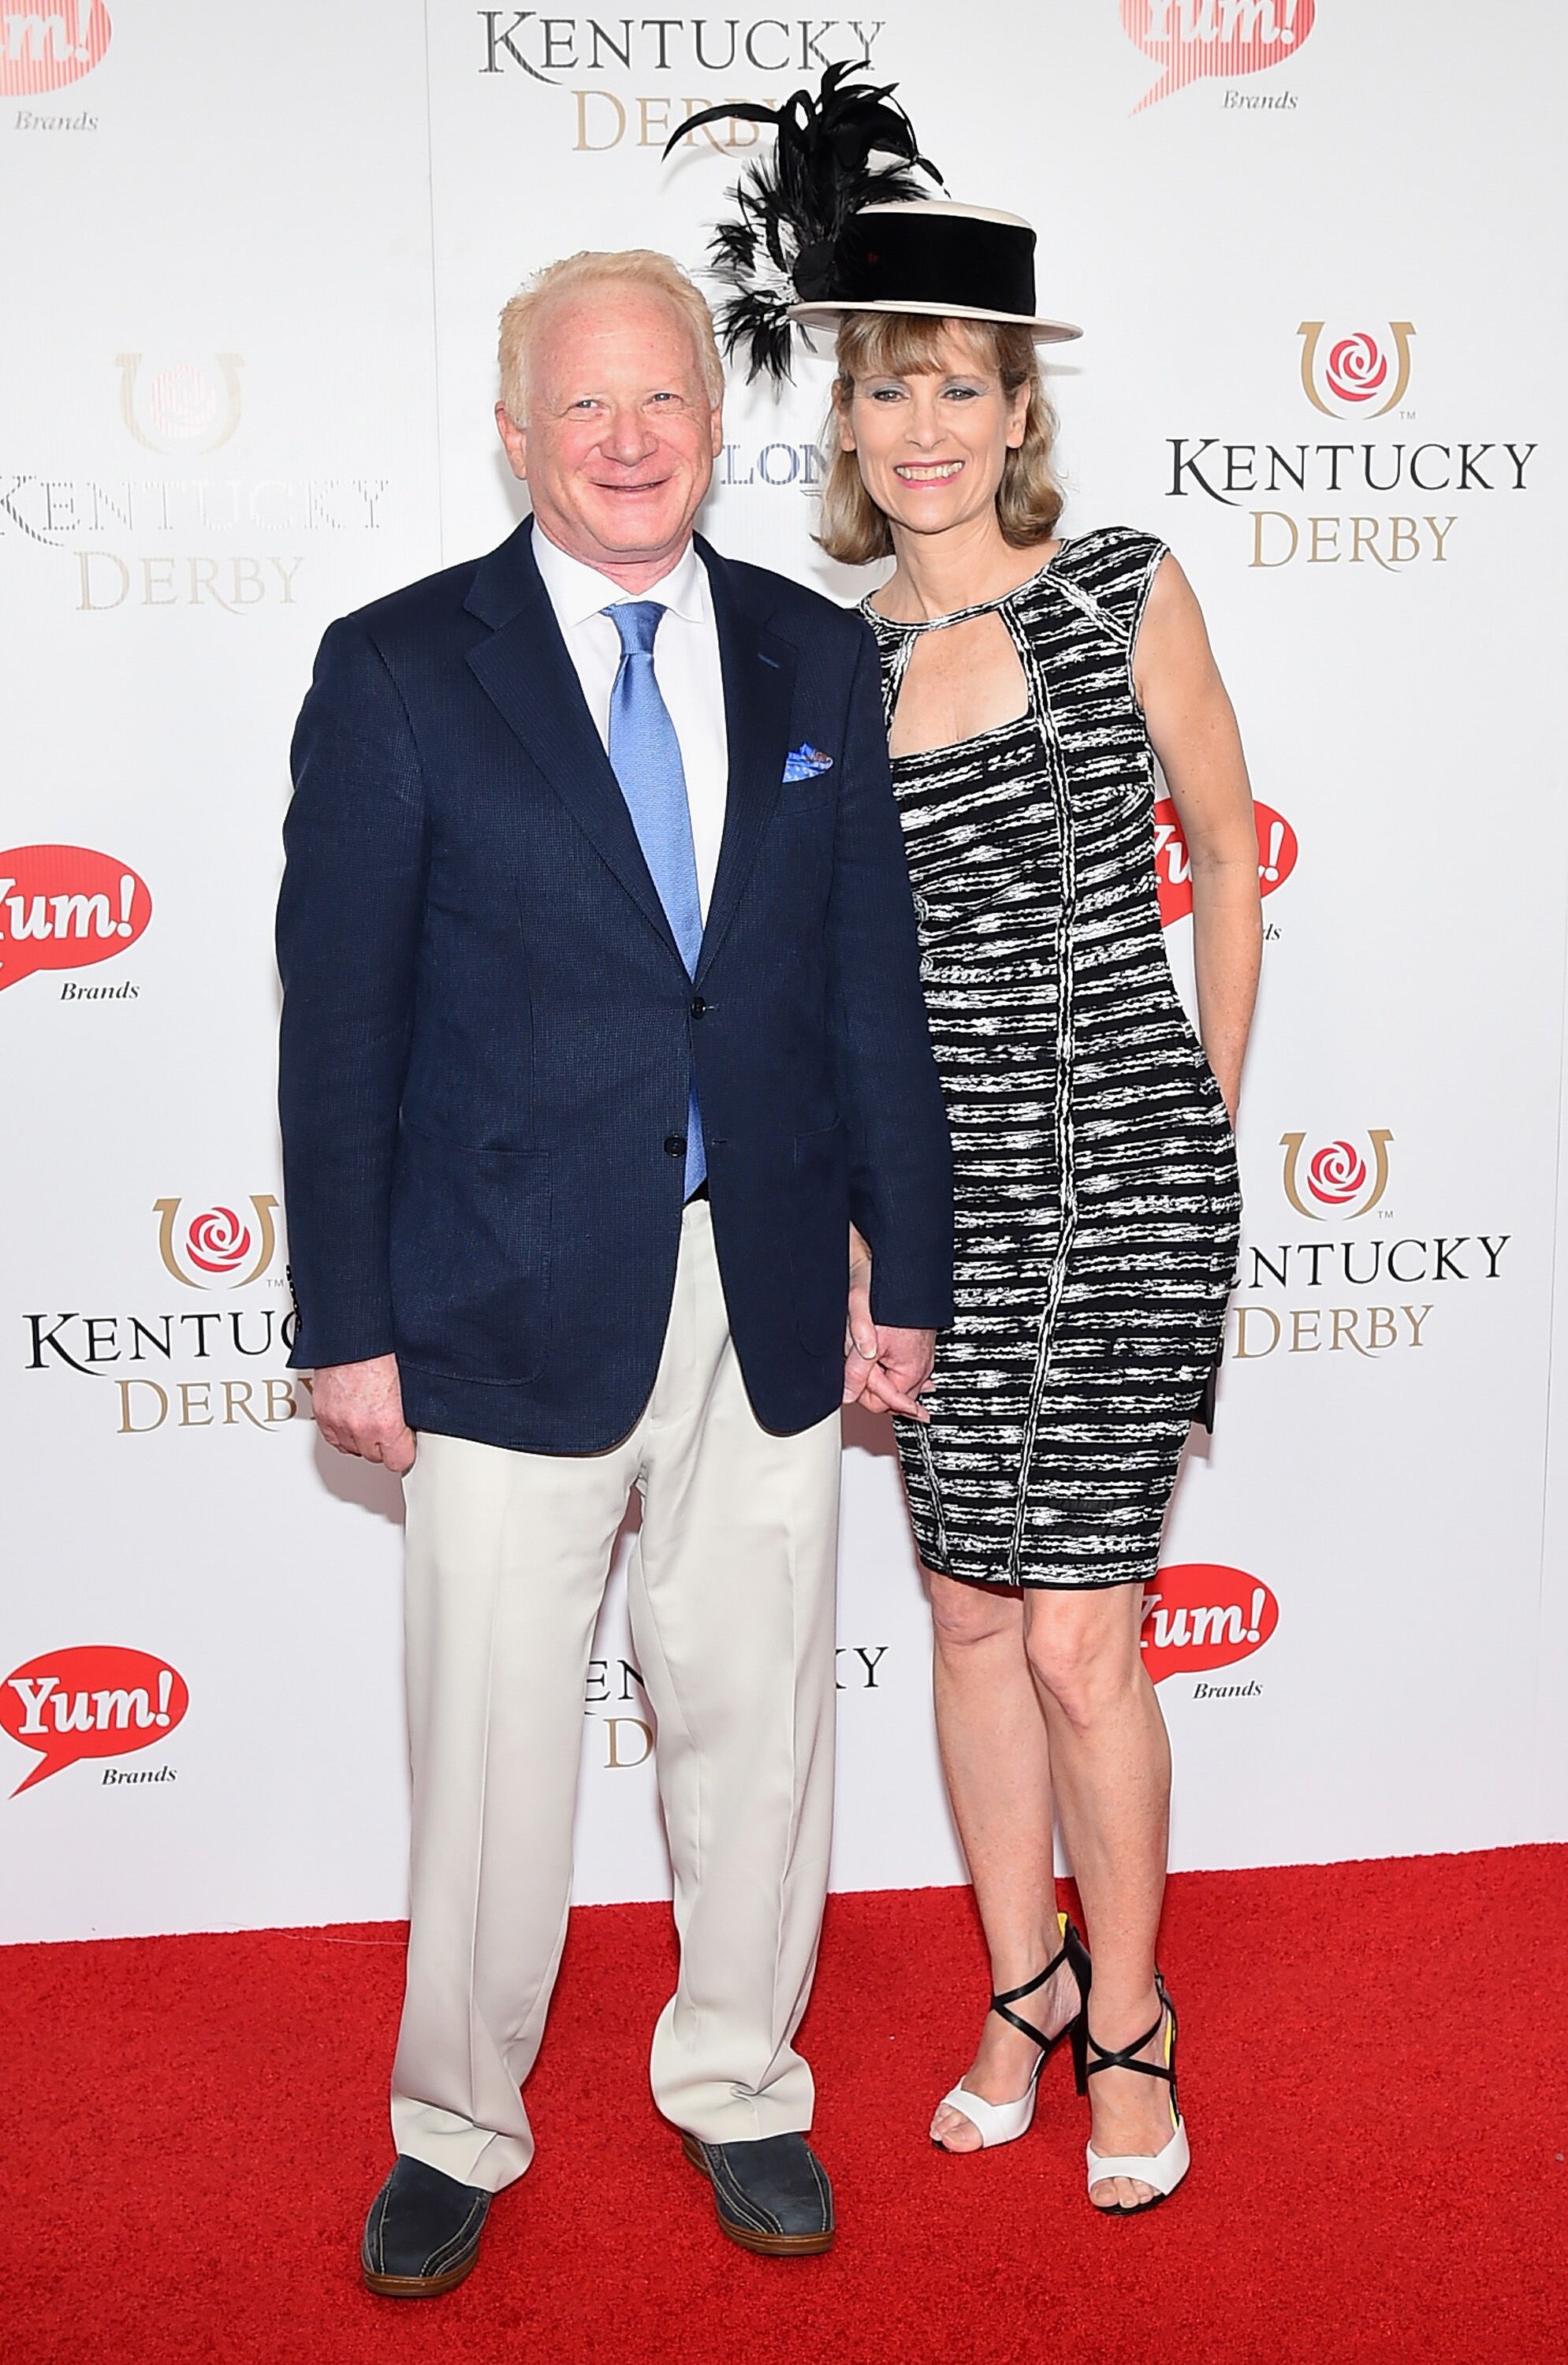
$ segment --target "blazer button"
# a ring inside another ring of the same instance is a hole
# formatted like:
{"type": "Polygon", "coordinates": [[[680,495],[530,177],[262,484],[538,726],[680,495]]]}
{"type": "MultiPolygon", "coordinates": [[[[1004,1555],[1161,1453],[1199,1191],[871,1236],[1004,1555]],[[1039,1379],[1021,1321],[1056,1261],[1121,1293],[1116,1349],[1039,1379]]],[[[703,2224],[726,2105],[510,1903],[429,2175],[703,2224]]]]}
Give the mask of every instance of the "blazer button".
{"type": "Polygon", "coordinates": [[[691,1002],[690,1014],[694,1019],[700,1019],[706,1013],[709,1006],[704,997],[699,995],[691,1002]]]}
{"type": "Polygon", "coordinates": [[[688,1146],[686,1136],[673,1134],[666,1138],[664,1145],[665,1151],[672,1157],[685,1157],[688,1146]]]}

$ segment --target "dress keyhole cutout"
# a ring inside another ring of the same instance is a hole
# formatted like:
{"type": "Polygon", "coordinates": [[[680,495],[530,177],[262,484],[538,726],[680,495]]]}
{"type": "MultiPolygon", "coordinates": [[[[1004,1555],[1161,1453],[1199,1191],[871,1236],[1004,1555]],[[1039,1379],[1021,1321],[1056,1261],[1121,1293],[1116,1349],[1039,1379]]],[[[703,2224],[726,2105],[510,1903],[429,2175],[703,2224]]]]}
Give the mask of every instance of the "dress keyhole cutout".
{"type": "Polygon", "coordinates": [[[967,742],[1026,717],[1030,707],[1028,687],[1012,634],[1002,612],[993,608],[979,615],[917,633],[901,685],[889,741],[894,757],[919,755],[967,742]]]}

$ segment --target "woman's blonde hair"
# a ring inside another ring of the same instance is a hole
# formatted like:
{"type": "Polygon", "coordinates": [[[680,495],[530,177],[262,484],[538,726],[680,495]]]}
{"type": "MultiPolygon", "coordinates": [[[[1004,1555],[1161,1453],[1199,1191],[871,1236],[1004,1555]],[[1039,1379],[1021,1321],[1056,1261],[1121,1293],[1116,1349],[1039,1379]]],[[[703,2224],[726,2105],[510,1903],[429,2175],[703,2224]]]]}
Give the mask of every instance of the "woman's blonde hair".
{"type": "Polygon", "coordinates": [[[665,296],[683,318],[690,331],[709,401],[717,406],[724,393],[724,371],[716,343],[711,311],[699,288],[670,257],[648,249],[619,252],[583,251],[543,269],[509,300],[500,316],[498,353],[501,401],[510,418],[521,424],[526,409],[527,363],[531,335],[541,308],[554,297],[632,286],[665,296]]]}
{"type": "Polygon", "coordinates": [[[958,335],[997,374],[1008,397],[1027,385],[1029,396],[1022,444],[1006,452],[996,503],[999,525],[1005,542],[1022,549],[1052,537],[1064,502],[1050,464],[1058,423],[1042,384],[1033,334],[1024,326],[912,314],[864,312],[846,315],[837,335],[833,427],[834,438],[823,493],[818,541],[829,556],[850,565],[867,564],[892,554],[890,523],[864,486],[857,454],[837,443],[837,426],[859,379],[868,375],[904,376],[935,372],[944,363],[948,338],[958,335]]]}

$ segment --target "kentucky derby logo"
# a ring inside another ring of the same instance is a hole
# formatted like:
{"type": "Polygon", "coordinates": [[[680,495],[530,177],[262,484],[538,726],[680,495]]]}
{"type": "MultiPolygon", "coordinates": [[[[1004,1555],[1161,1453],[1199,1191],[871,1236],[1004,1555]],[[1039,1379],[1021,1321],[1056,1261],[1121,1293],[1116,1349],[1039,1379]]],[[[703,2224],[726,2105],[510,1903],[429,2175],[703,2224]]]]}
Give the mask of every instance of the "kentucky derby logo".
{"type": "Polygon", "coordinates": [[[103,0],[59,0],[56,6],[14,6],[0,2],[0,95],[28,96],[56,89],[79,80],[99,63],[109,44],[112,28],[103,0]]]}
{"type": "Polygon", "coordinates": [[[211,368],[183,360],[171,360],[144,370],[145,355],[121,353],[115,358],[120,375],[120,405],[126,426],[138,443],[159,453],[188,454],[210,453],[227,443],[235,432],[241,416],[240,357],[232,353],[216,353],[211,368]]]}
{"type": "Polygon", "coordinates": [[[1411,368],[1410,342],[1416,332],[1411,321],[1391,321],[1384,340],[1363,331],[1325,338],[1326,322],[1310,320],[1300,323],[1302,384],[1307,398],[1316,409],[1329,416],[1372,419],[1384,416],[1400,403],[1407,389],[1411,368]]]}
{"type": "Polygon", "coordinates": [[[1322,1221],[1326,1212],[1358,1216],[1369,1213],[1383,1197],[1389,1179],[1389,1147],[1394,1138],[1388,1128],[1373,1128],[1366,1138],[1370,1159],[1350,1139],[1333,1139],[1307,1154],[1305,1132],[1283,1134],[1283,1189],[1290,1205],[1302,1216],[1322,1221]]]}
{"type": "Polygon", "coordinates": [[[182,1200],[167,1197],[152,1204],[159,1217],[159,1252],[166,1270],[176,1280],[190,1287],[245,1286],[263,1276],[277,1250],[274,1212],[278,1203],[274,1195],[262,1193],[249,1198],[249,1219],[229,1206],[215,1205],[182,1221],[182,1200]]]}

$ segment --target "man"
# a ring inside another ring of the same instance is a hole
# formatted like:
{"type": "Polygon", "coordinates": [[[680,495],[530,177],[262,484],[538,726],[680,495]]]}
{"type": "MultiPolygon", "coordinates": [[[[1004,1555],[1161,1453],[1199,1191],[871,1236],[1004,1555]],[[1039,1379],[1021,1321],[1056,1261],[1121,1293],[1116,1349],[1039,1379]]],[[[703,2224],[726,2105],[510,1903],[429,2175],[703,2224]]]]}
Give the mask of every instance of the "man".
{"type": "Polygon", "coordinates": [[[919,992],[910,892],[887,768],[872,642],[861,622],[782,578],[723,560],[691,532],[722,441],[722,371],[701,296],[665,257],[581,254],[544,273],[502,316],[500,435],[534,514],[494,553],[398,593],[329,629],[297,732],[278,936],[285,991],[280,1091],[298,1341],[327,1441],[406,1475],[409,1698],[414,1810],[407,1996],[393,2079],[397,2164],[371,2210],[362,2254],[366,2283],[388,2296],[434,2295],[470,2271],[491,2195],[527,2169],[533,2142],[519,2091],[535,2057],[566,1926],[585,1672],[614,1539],[633,1486],[644,1512],[630,1582],[633,1640],[657,1722],[656,1768],[674,1868],[681,1973],[653,2039],[652,2086],[735,2241],[767,2255],[823,2251],[834,2237],[830,2186],[809,2146],[812,2079],[791,2046],[813,1972],[830,1839],[839,1400],[862,1391],[913,1413],[951,1301],[948,1138],[919,992]],[[874,1334],[846,1357],[846,1246],[851,1217],[875,1252],[874,1334]]]}

